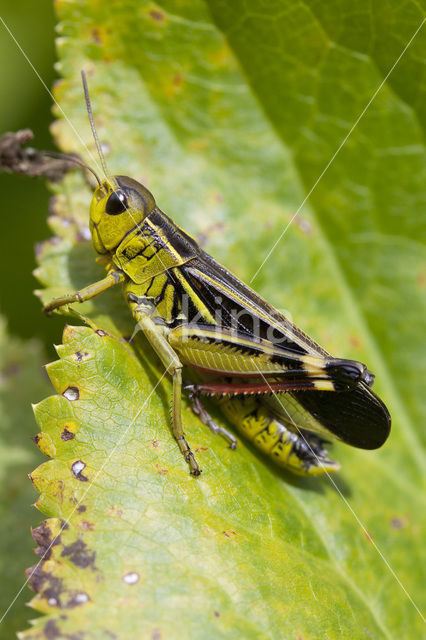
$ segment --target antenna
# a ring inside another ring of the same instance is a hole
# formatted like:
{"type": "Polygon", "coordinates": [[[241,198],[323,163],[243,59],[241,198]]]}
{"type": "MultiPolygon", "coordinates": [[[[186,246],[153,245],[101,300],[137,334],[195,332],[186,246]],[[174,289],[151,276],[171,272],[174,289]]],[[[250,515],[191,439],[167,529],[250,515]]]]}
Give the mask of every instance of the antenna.
{"type": "Polygon", "coordinates": [[[58,152],[42,151],[43,155],[49,157],[72,163],[88,170],[93,174],[97,181],[100,187],[103,187],[99,177],[95,171],[88,165],[78,157],[68,154],[58,152]]]}
{"type": "Polygon", "coordinates": [[[84,91],[86,103],[87,110],[90,124],[97,149],[105,176],[106,177],[108,176],[108,172],[105,159],[102,150],[100,142],[95,127],[91,104],[89,94],[87,82],[85,73],[82,69],[81,73],[84,91]]]}

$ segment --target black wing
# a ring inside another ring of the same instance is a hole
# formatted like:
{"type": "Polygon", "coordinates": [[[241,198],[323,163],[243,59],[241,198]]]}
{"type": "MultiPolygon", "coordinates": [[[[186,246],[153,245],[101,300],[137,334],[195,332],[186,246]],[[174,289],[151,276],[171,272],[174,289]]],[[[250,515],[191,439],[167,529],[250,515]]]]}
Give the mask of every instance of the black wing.
{"type": "MultiPolygon", "coordinates": [[[[226,327],[236,329],[245,333],[268,339],[271,324],[274,328],[274,340],[285,348],[301,354],[313,354],[328,357],[328,353],[314,341],[262,298],[208,255],[204,253],[187,264],[181,269],[188,282],[211,312],[215,312],[220,304],[221,324],[226,327]]],[[[366,449],[374,449],[380,447],[386,440],[390,432],[391,418],[385,405],[364,382],[360,382],[354,390],[342,392],[318,391],[308,391],[290,392],[299,404],[332,434],[340,440],[355,447],[366,449]]]]}

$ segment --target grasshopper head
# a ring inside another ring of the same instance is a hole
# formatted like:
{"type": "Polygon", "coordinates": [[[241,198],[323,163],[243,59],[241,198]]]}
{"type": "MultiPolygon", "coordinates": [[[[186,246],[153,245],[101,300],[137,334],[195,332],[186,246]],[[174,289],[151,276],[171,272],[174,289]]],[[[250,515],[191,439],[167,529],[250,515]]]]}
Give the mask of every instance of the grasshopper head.
{"type": "Polygon", "coordinates": [[[90,227],[93,245],[97,253],[104,254],[114,250],[121,242],[126,234],[142,222],[152,212],[156,205],[153,195],[141,184],[128,176],[113,176],[105,179],[95,190],[90,209],[90,227]]]}
{"type": "Polygon", "coordinates": [[[135,180],[126,176],[110,176],[106,164],[99,138],[96,131],[85,73],[81,72],[87,109],[89,120],[105,179],[101,181],[96,171],[81,161],[76,162],[91,170],[99,185],[94,192],[90,209],[90,227],[93,245],[96,251],[101,254],[105,254],[114,250],[121,242],[127,233],[143,222],[146,216],[150,214],[156,206],[154,198],[146,188],[135,180]]]}

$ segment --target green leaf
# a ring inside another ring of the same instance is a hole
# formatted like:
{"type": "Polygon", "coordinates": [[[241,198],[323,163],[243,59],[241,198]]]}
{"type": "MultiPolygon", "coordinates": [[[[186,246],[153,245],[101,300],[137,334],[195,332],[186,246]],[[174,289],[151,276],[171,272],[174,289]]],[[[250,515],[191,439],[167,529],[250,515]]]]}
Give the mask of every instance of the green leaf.
{"type": "MultiPolygon", "coordinates": [[[[100,140],[108,146],[107,161],[111,173],[123,173],[145,182],[162,208],[230,269],[249,282],[308,194],[309,200],[254,279],[254,286],[277,307],[288,310],[294,320],[334,354],[367,362],[377,376],[376,387],[394,416],[391,438],[380,451],[366,452],[335,444],[333,454],[344,466],[334,486],[328,480],[298,480],[276,469],[241,440],[235,453],[202,427],[188,409],[184,411],[185,430],[204,471],[200,479],[191,478],[166,424],[171,387],[151,349],[141,339],[135,352],[121,337],[133,334],[132,320],[117,290],[80,307],[107,335],[85,328],[67,328],[57,362],[48,371],[58,395],[37,406],[42,449],[54,458],[32,474],[53,546],[49,558],[31,577],[37,593],[32,606],[46,613],[23,638],[47,638],[76,632],[103,639],[107,630],[121,638],[319,638],[419,637],[421,626],[423,548],[421,544],[423,502],[419,491],[424,467],[420,428],[425,412],[421,383],[420,345],[424,334],[422,217],[425,199],[423,56],[426,35],[421,31],[351,132],[352,128],[423,19],[415,3],[399,7],[358,3],[355,15],[352,5],[234,2],[78,2],[59,3],[59,70],[63,79],[54,90],[57,100],[90,150],[94,153],[78,72],[86,68],[100,140]],[[312,188],[349,132],[349,137],[312,192],[312,188]],[[77,387],[78,399],[65,390],[77,387]]],[[[98,279],[103,273],[86,241],[90,191],[80,176],[69,176],[58,193],[51,222],[58,239],[39,248],[39,274],[45,300],[98,279]]],[[[79,153],[94,164],[63,118],[53,126],[60,148],[79,153]]]]}
{"type": "Polygon", "coordinates": [[[43,360],[39,344],[34,341],[23,342],[9,336],[3,319],[0,315],[0,534],[0,573],[4,577],[0,585],[0,619],[8,609],[1,626],[1,638],[8,639],[16,638],[16,632],[26,624],[28,619],[28,610],[25,605],[28,595],[27,590],[20,591],[25,584],[24,566],[32,561],[34,556],[29,546],[30,537],[29,531],[37,516],[31,505],[36,499],[37,495],[28,482],[27,475],[44,458],[29,439],[35,434],[34,422],[30,402],[44,396],[50,387],[41,365],[43,360]]]}

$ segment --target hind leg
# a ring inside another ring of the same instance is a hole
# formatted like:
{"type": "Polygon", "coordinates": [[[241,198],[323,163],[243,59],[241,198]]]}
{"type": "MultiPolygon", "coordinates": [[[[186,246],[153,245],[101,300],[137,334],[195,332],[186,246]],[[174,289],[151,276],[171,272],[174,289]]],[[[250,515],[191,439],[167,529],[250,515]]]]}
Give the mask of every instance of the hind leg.
{"type": "Polygon", "coordinates": [[[237,439],[231,432],[217,424],[211,417],[201,402],[197,392],[197,385],[189,385],[184,388],[189,391],[189,396],[192,403],[192,409],[195,414],[199,416],[202,422],[216,435],[220,435],[228,442],[231,449],[235,450],[237,445],[237,439]]]}

